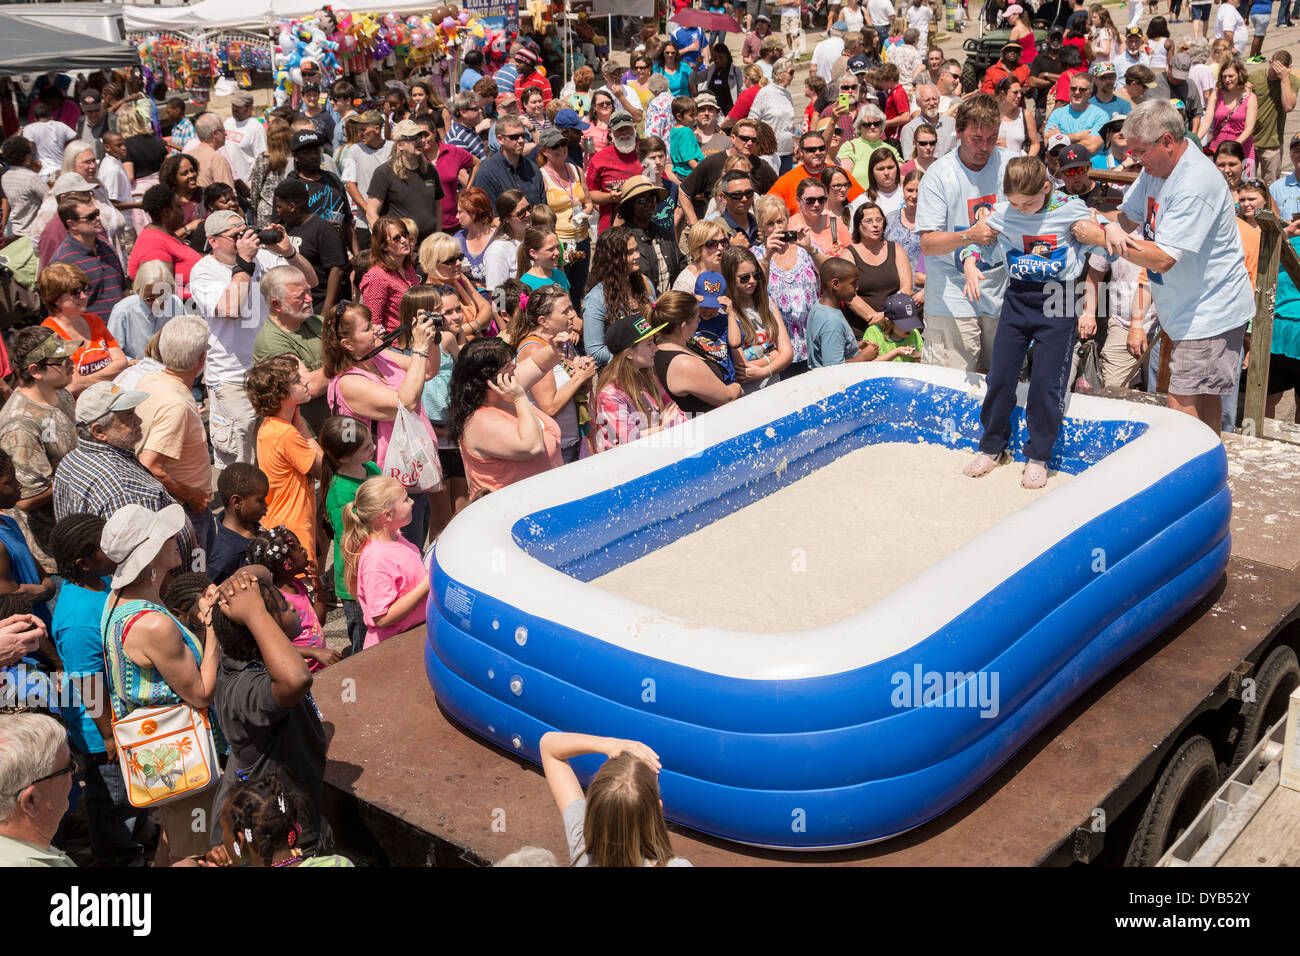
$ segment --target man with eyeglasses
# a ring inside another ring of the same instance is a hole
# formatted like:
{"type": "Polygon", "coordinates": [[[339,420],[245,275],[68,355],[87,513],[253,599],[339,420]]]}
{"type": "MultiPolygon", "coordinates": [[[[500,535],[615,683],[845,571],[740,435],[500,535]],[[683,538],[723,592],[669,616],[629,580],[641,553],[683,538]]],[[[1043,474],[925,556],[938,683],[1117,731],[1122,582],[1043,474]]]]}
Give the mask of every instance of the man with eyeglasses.
{"type": "Polygon", "coordinates": [[[1095,90],[1090,102],[1107,113],[1108,121],[1118,117],[1122,119],[1132,110],[1132,103],[1115,94],[1117,76],[1113,63],[1107,62],[1094,62],[1091,67],[1095,90]]]}
{"type": "Polygon", "coordinates": [[[72,786],[77,772],[63,726],[52,717],[36,713],[0,714],[0,867],[75,867],[75,863],[62,851],[52,846],[52,841],[69,806],[72,786]]]}
{"type": "Polygon", "coordinates": [[[997,236],[982,213],[1004,199],[1003,182],[1005,167],[1014,154],[998,147],[1002,111],[994,97],[978,92],[963,102],[956,113],[957,148],[932,164],[921,181],[915,224],[927,265],[924,363],[986,373],[989,365],[1006,283],[1006,270],[994,257],[984,272],[979,301],[971,302],[963,295],[964,276],[953,253],[972,242],[991,247],[997,236]]]}
{"type": "Polygon", "coordinates": [[[300,407],[303,419],[316,435],[330,413],[325,398],[329,381],[323,371],[322,311],[314,308],[311,289],[300,271],[291,266],[278,266],[266,272],[258,287],[267,304],[267,321],[257,333],[253,346],[252,359],[255,365],[278,355],[291,355],[299,359],[308,370],[307,384],[310,401],[300,407]]]}
{"type": "Polygon", "coordinates": [[[838,96],[819,112],[820,120],[830,120],[838,134],[838,144],[841,146],[851,141],[856,134],[855,123],[860,110],[863,106],[876,103],[871,87],[866,81],[867,59],[860,55],[850,61],[850,70],[838,79],[838,90],[841,95],[853,98],[849,104],[841,105],[838,96]]]}
{"type": "Polygon", "coordinates": [[[298,268],[313,287],[318,281],[312,265],[295,249],[287,233],[275,247],[263,248],[256,234],[235,211],[218,211],[207,216],[204,226],[211,253],[195,264],[189,276],[193,301],[213,331],[204,374],[209,396],[209,419],[215,463],[223,468],[237,461],[253,461],[257,416],[242,386],[251,364],[255,339],[267,316],[267,303],[258,286],[268,269],[288,263],[298,268]]]}
{"type": "MultiPolygon", "coordinates": [[[[798,211],[797,188],[802,181],[810,177],[819,177],[827,162],[827,148],[825,134],[818,132],[809,132],[802,135],[799,139],[796,164],[790,171],[779,177],[767,194],[779,196],[785,204],[789,215],[793,216],[798,211]]],[[[850,179],[850,187],[847,198],[851,202],[865,191],[851,174],[846,173],[850,179]]]]}
{"type": "Polygon", "coordinates": [[[736,121],[730,131],[732,148],[705,157],[680,184],[681,193],[691,198],[697,217],[703,218],[716,185],[721,180],[726,162],[730,157],[743,156],[751,162],[751,181],[757,193],[762,194],[770,190],[775,184],[777,177],[769,164],[756,155],[758,129],[756,121],[747,118],[736,121]]]}
{"type": "Polygon", "coordinates": [[[1074,144],[1061,150],[1058,155],[1059,168],[1058,173],[1063,184],[1063,191],[1069,195],[1078,197],[1090,208],[1108,212],[1118,209],[1119,203],[1110,201],[1110,192],[1106,185],[1091,179],[1092,155],[1080,145],[1074,144]]]}
{"type": "Polygon", "coordinates": [[[746,248],[758,242],[758,223],[752,211],[755,192],[749,175],[741,170],[732,170],[724,175],[720,209],[711,219],[718,221],[722,224],[731,245],[746,248]]]}
{"type": "Polygon", "coordinates": [[[101,212],[93,202],[65,199],[57,206],[57,214],[68,234],[53,255],[52,262],[61,262],[78,267],[86,274],[89,286],[85,311],[94,314],[106,323],[114,306],[124,297],[127,281],[118,256],[101,234],[101,212]]]}
{"type": "Polygon", "coordinates": [[[940,112],[940,93],[936,86],[926,84],[917,87],[915,95],[920,111],[911,121],[904,126],[900,135],[901,152],[904,157],[911,157],[916,132],[923,126],[933,131],[937,139],[935,158],[945,155],[956,147],[955,119],[940,112]]]}
{"type": "Polygon", "coordinates": [[[68,390],[73,378],[73,356],[79,343],[66,341],[48,327],[34,326],[18,330],[14,335],[10,350],[17,386],[0,411],[0,447],[13,461],[22,496],[13,510],[38,559],[47,563],[51,534],[55,521],[52,502],[54,477],[57,466],[77,445],[74,399],[68,390]]]}
{"type": "Polygon", "coordinates": [[[366,214],[371,229],[380,215],[412,219],[416,224],[420,240],[441,229],[443,188],[435,166],[429,162],[424,153],[424,146],[430,135],[427,129],[406,118],[393,127],[393,145],[390,160],[375,169],[367,189],[366,214]]]}
{"type": "Polygon", "coordinates": [[[516,189],[523,193],[531,205],[545,204],[545,187],[539,166],[525,155],[525,146],[529,138],[519,114],[502,116],[496,123],[495,133],[502,149],[480,164],[471,185],[481,188],[494,198],[509,189],[516,189]]]}
{"type": "Polygon", "coordinates": [[[1068,137],[1070,141],[1083,147],[1089,155],[1101,149],[1104,143],[1100,133],[1101,127],[1107,122],[1108,116],[1104,110],[1091,104],[1092,81],[1088,73],[1084,72],[1071,77],[1069,88],[1069,103],[1054,110],[1049,116],[1043,132],[1043,140],[1050,140],[1052,136],[1058,133],[1068,137]]]}

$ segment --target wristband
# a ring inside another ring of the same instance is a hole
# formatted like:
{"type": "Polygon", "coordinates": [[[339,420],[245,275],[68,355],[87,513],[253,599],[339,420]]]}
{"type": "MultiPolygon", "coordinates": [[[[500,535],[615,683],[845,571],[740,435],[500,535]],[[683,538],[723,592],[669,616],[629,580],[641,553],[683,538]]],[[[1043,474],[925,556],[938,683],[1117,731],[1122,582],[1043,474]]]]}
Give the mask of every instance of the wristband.
{"type": "Polygon", "coordinates": [[[429,353],[424,351],[412,350],[412,355],[417,356],[428,359],[429,353]]]}
{"type": "Polygon", "coordinates": [[[251,277],[255,271],[255,263],[251,261],[243,259],[242,257],[236,256],[236,262],[232,268],[232,272],[243,272],[251,277]]]}

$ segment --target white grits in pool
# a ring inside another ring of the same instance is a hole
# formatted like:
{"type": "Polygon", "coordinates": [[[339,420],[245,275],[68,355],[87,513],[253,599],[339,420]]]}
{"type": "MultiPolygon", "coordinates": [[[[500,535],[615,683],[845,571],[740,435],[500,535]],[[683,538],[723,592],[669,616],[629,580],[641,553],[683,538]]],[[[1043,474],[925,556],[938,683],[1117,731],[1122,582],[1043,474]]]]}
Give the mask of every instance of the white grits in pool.
{"type": "Polygon", "coordinates": [[[775,632],[822,627],[856,614],[1007,517],[1070,478],[1052,471],[1046,488],[1034,491],[1020,487],[1023,462],[1011,462],[976,480],[960,473],[974,454],[930,444],[887,443],[863,447],[760,500],[590,583],[670,615],[730,629],[775,632]]]}

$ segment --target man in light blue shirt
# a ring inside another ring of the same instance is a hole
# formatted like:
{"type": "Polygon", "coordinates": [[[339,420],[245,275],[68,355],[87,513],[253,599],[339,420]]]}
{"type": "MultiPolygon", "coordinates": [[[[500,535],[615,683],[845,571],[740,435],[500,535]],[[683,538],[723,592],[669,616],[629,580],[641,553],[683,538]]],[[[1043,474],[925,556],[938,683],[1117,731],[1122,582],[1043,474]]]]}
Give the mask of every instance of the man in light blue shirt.
{"type": "MultiPolygon", "coordinates": [[[[1300,133],[1292,137],[1290,144],[1290,156],[1293,166],[1292,172],[1273,182],[1270,187],[1270,192],[1279,209],[1279,215],[1283,223],[1293,224],[1300,220],[1300,179],[1297,174],[1300,170],[1300,133]]],[[[1288,229],[1289,234],[1294,234],[1288,229]]]]}
{"type": "Polygon", "coordinates": [[[1123,257],[1145,269],[1161,328],[1174,343],[1170,362],[1169,407],[1196,417],[1218,433],[1222,424],[1222,396],[1236,391],[1240,374],[1244,332],[1256,308],[1236,221],[1234,197],[1213,163],[1187,140],[1182,117],[1169,102],[1154,99],[1136,106],[1122,128],[1131,153],[1144,170],[1127,192],[1118,222],[1127,233],[1141,225],[1143,239],[1131,239],[1123,257]]]}
{"type": "Polygon", "coordinates": [[[1073,142],[1081,145],[1090,153],[1097,152],[1105,145],[1099,131],[1109,117],[1106,111],[1090,103],[1089,99],[1092,91],[1092,80],[1086,72],[1076,74],[1070,78],[1069,93],[1069,104],[1053,111],[1047,119],[1043,135],[1045,142],[1058,132],[1066,136],[1073,142]]]}
{"type": "Polygon", "coordinates": [[[1129,101],[1116,96],[1114,91],[1117,80],[1117,75],[1113,62],[1095,62],[1090,70],[1094,78],[1095,92],[1089,103],[1106,112],[1108,120],[1118,116],[1125,116],[1131,111],[1132,105],[1129,101]]]}
{"type": "Polygon", "coordinates": [[[1142,48],[1145,37],[1142,30],[1136,26],[1129,26],[1125,36],[1125,49],[1113,56],[1112,61],[1118,76],[1125,76],[1129,68],[1135,65],[1141,65],[1150,67],[1150,57],[1142,48]]]}

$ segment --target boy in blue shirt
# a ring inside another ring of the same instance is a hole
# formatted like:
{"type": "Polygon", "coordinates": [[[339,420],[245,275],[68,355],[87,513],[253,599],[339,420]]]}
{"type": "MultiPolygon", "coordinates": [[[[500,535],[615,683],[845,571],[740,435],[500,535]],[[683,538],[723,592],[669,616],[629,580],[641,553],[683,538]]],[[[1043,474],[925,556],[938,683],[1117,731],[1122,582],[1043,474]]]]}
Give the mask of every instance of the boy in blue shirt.
{"type": "Polygon", "coordinates": [[[685,179],[704,157],[702,150],[695,134],[698,111],[693,99],[684,96],[673,99],[671,107],[676,125],[670,133],[670,154],[674,172],[679,179],[685,179]]]}
{"type": "MultiPolygon", "coordinates": [[[[979,453],[963,471],[969,477],[982,477],[1000,464],[1011,435],[1011,419],[1021,367],[1032,344],[1033,363],[1025,412],[1028,436],[1024,449],[1028,462],[1022,477],[1022,487],[1034,489],[1045,486],[1049,459],[1062,421],[1077,324],[1069,282],[1083,277],[1089,245],[1108,245],[1118,251],[1126,242],[1118,224],[1101,225],[1081,201],[1052,190],[1046,167],[1034,157],[1019,157],[1008,163],[1003,183],[1007,201],[997,203],[987,222],[999,234],[996,254],[1005,261],[1008,282],[986,384],[986,396],[981,411],[982,434],[979,453]]],[[[965,295],[973,301],[980,297],[979,246],[968,246],[956,253],[966,277],[965,295]]]]}
{"type": "Polygon", "coordinates": [[[852,262],[838,258],[825,259],[820,268],[822,296],[809,312],[806,328],[806,338],[809,369],[833,365],[875,360],[879,353],[878,345],[865,341],[858,342],[842,310],[843,303],[852,299],[857,293],[858,269],[852,262]]]}

